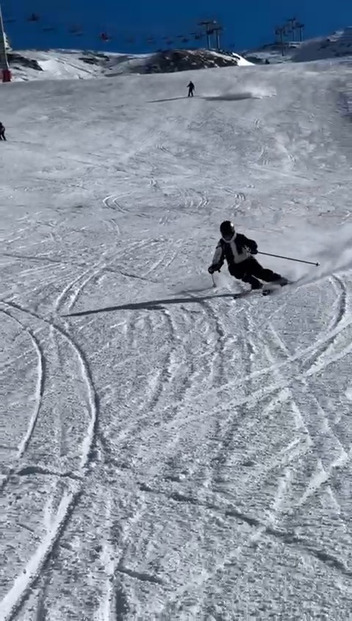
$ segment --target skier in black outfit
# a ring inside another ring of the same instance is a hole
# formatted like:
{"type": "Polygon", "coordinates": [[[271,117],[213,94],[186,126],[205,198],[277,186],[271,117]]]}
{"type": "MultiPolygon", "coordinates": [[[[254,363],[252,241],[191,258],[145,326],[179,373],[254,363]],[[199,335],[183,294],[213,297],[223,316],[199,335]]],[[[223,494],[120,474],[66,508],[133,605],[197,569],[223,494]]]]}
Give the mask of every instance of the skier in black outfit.
{"type": "Polygon", "coordinates": [[[2,140],[6,141],[5,133],[5,129],[4,125],[0,122],[0,140],[2,140]]]}
{"type": "Polygon", "coordinates": [[[260,289],[264,286],[258,279],[268,282],[279,284],[283,286],[289,283],[287,279],[269,269],[264,269],[252,255],[257,254],[257,243],[253,240],[249,239],[244,235],[236,232],[233,222],[228,221],[223,221],[220,227],[221,237],[216,248],[211,266],[207,269],[210,274],[220,270],[226,258],[228,265],[228,269],[231,275],[238,279],[250,284],[252,289],[260,289]]]}
{"type": "Polygon", "coordinates": [[[188,90],[188,97],[193,97],[194,95],[195,86],[191,80],[187,86],[188,90]]]}

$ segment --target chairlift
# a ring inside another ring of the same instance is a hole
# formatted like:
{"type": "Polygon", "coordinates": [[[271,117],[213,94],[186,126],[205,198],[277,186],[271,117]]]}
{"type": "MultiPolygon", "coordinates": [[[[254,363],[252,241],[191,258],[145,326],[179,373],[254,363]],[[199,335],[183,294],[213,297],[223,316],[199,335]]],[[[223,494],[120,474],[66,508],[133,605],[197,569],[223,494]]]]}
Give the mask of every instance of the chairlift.
{"type": "Polygon", "coordinates": [[[110,35],[106,32],[102,32],[101,34],[100,32],[99,38],[104,42],[109,42],[111,39],[110,35]]]}
{"type": "Polygon", "coordinates": [[[77,36],[83,33],[83,31],[81,27],[77,25],[71,25],[73,26],[69,27],[68,32],[73,35],[77,35],[77,36]]]}
{"type": "Polygon", "coordinates": [[[38,14],[34,13],[32,13],[27,19],[27,21],[32,22],[36,22],[40,20],[40,16],[38,14]]]}

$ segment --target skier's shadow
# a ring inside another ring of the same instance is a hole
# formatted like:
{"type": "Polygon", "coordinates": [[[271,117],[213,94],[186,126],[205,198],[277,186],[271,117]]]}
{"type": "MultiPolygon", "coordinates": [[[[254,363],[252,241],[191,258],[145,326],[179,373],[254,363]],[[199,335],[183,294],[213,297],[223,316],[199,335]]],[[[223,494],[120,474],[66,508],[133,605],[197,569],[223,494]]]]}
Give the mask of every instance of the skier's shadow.
{"type": "Polygon", "coordinates": [[[70,313],[63,316],[68,317],[75,317],[122,310],[139,310],[143,309],[148,310],[163,310],[163,307],[169,305],[190,303],[193,304],[200,304],[205,301],[220,298],[230,298],[234,299],[244,297],[248,294],[248,291],[237,293],[227,293],[211,295],[201,296],[171,298],[135,303],[130,303],[95,309],[70,313]]]}
{"type": "Polygon", "coordinates": [[[147,101],[147,103],[159,103],[163,102],[174,101],[189,98],[186,96],[177,96],[179,97],[167,98],[147,101]]]}

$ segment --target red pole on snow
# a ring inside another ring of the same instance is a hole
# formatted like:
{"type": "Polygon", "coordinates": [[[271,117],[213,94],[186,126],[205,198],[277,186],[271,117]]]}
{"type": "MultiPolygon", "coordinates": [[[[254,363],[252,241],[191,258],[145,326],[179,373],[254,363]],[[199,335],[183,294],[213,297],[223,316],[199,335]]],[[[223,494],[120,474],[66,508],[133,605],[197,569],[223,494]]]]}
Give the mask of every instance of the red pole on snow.
{"type": "Polygon", "coordinates": [[[4,83],[11,82],[11,71],[8,69],[3,69],[2,72],[2,82],[4,83]]]}
{"type": "Polygon", "coordinates": [[[2,13],[0,4],[0,58],[2,74],[2,81],[3,83],[7,82],[11,82],[11,73],[9,67],[7,56],[7,43],[6,36],[4,31],[2,13]]]}

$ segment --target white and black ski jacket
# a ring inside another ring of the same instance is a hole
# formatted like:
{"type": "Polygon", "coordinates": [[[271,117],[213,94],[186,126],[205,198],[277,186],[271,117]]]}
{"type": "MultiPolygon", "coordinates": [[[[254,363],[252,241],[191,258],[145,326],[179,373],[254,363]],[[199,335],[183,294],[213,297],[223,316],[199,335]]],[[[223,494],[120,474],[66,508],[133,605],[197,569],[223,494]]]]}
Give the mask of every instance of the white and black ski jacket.
{"type": "Polygon", "coordinates": [[[253,240],[248,239],[244,234],[235,234],[232,239],[228,241],[223,238],[220,239],[217,245],[212,262],[213,266],[221,267],[226,259],[228,265],[241,263],[249,258],[253,254],[257,252],[257,243],[253,240]]]}

